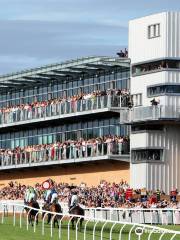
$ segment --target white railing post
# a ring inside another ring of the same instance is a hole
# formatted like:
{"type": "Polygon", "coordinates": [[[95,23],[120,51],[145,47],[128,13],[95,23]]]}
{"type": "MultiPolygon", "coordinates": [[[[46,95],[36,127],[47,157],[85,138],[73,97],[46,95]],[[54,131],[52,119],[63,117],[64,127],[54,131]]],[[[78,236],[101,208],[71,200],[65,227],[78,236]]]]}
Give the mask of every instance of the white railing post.
{"type": "Polygon", "coordinates": [[[42,222],[42,235],[44,235],[44,223],[45,219],[48,214],[47,212],[46,212],[43,217],[42,222]]]}
{"type": "Polygon", "coordinates": [[[35,216],[34,221],[34,233],[36,230],[36,226],[37,218],[40,212],[41,211],[38,211],[35,216]]]}
{"type": "Polygon", "coordinates": [[[58,235],[59,239],[61,239],[62,231],[61,227],[62,225],[62,220],[67,216],[65,215],[63,216],[62,214],[62,217],[59,221],[59,228],[58,235]]]}
{"type": "Polygon", "coordinates": [[[123,230],[126,226],[128,224],[124,224],[121,228],[119,234],[119,240],[122,240],[122,234],[123,230]]]}
{"type": "Polygon", "coordinates": [[[109,222],[107,221],[106,220],[101,229],[101,240],[103,240],[103,232],[105,225],[109,222]]]}
{"type": "Polygon", "coordinates": [[[52,239],[53,233],[53,222],[57,214],[53,214],[52,218],[51,216],[50,229],[50,235],[52,239]]]}
{"type": "Polygon", "coordinates": [[[73,216],[71,216],[68,222],[68,240],[70,240],[70,225],[71,221],[73,218],[73,216]]]}
{"type": "Polygon", "coordinates": [[[86,240],[86,234],[87,224],[89,223],[90,219],[86,221],[84,228],[84,240],[86,240]]]}
{"type": "Polygon", "coordinates": [[[150,240],[151,239],[151,235],[152,235],[155,229],[153,228],[150,233],[147,240],[150,240]]]}
{"type": "Polygon", "coordinates": [[[16,215],[15,206],[13,204],[13,226],[15,226],[16,222],[16,215]]]}
{"type": "Polygon", "coordinates": [[[128,240],[132,240],[131,236],[132,232],[133,228],[134,230],[135,225],[135,223],[131,228],[129,232],[128,239],[128,240]]]}
{"type": "Polygon", "coordinates": [[[96,226],[99,222],[99,220],[96,220],[93,228],[93,240],[95,240],[95,232],[96,226]]]}
{"type": "Polygon", "coordinates": [[[4,222],[5,210],[5,205],[3,205],[2,217],[1,221],[2,225],[4,222]]]}
{"type": "Polygon", "coordinates": [[[78,240],[78,225],[82,217],[79,217],[76,223],[76,230],[75,237],[76,235],[76,240],[78,240]]]}
{"type": "Polygon", "coordinates": [[[27,212],[27,217],[26,221],[27,225],[26,229],[28,230],[29,228],[29,216],[32,209],[29,209],[28,214],[27,212]]]}
{"type": "Polygon", "coordinates": [[[112,235],[113,229],[117,223],[115,222],[112,226],[110,230],[110,236],[109,240],[112,240],[112,235]]]}
{"type": "Polygon", "coordinates": [[[20,228],[22,228],[22,216],[24,209],[25,208],[23,208],[20,213],[20,228]]]}

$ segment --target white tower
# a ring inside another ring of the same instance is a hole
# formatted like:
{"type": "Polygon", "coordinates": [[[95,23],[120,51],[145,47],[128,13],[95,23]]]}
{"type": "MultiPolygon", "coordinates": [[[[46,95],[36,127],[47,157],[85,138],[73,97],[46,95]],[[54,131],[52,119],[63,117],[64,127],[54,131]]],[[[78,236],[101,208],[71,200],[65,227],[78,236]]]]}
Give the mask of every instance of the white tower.
{"type": "Polygon", "coordinates": [[[128,114],[128,121],[131,125],[131,186],[135,188],[140,188],[145,187],[149,189],[161,189],[167,192],[176,187],[180,190],[180,12],[166,12],[132,20],[129,24],[129,56],[131,60],[131,91],[134,107],[125,113],[128,114]]]}

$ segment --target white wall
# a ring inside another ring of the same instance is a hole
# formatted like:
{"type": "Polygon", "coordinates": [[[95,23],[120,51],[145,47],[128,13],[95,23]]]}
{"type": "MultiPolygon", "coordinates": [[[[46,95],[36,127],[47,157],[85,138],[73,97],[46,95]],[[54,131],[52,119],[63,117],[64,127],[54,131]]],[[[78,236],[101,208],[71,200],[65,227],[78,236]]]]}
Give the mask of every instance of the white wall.
{"type": "Polygon", "coordinates": [[[180,12],[165,12],[161,13],[136,19],[129,22],[129,56],[131,59],[131,64],[165,57],[180,57],[180,12]],[[148,39],[148,26],[154,24],[158,24],[156,23],[160,23],[160,37],[148,39]]]}
{"type": "Polygon", "coordinates": [[[147,188],[147,165],[146,163],[142,163],[140,164],[130,164],[130,186],[135,189],[147,188]]]}
{"type": "MultiPolygon", "coordinates": [[[[159,188],[168,192],[175,187],[180,188],[180,176],[179,172],[180,168],[180,126],[176,123],[170,124],[165,126],[166,131],[159,133],[159,132],[131,134],[131,148],[164,147],[164,163],[145,163],[131,164],[131,183],[132,187],[146,187],[149,189],[154,189],[159,188]]],[[[129,55],[132,64],[166,58],[176,58],[180,59],[180,12],[163,12],[165,13],[156,14],[130,21],[129,26],[129,55]],[[148,26],[154,24],[160,24],[160,37],[148,39],[148,26]]],[[[142,93],[142,106],[150,106],[152,98],[147,98],[147,87],[158,84],[171,83],[180,83],[180,71],[163,70],[158,72],[150,73],[135,77],[131,77],[131,94],[138,94],[142,93]]],[[[159,96],[160,101],[160,105],[166,106],[170,106],[175,109],[180,107],[180,96],[175,96],[159,96]]],[[[161,122],[157,122],[157,124],[168,124],[161,122]]]]}
{"type": "MultiPolygon", "coordinates": [[[[154,131],[149,132],[146,136],[143,134],[133,134],[131,146],[141,147],[141,145],[134,142],[141,142],[144,137],[146,140],[146,147],[160,147],[164,148],[164,162],[155,164],[156,163],[145,163],[131,164],[130,170],[131,172],[131,187],[146,187],[149,189],[154,189],[154,190],[158,188],[163,190],[169,193],[169,191],[176,187],[180,190],[180,131],[180,125],[165,125],[165,131],[162,131],[162,133],[154,131]]],[[[143,142],[142,146],[144,147],[145,145],[143,142]]]]}
{"type": "MultiPolygon", "coordinates": [[[[148,87],[153,85],[169,83],[174,83],[172,84],[179,83],[180,85],[180,72],[176,71],[160,71],[162,72],[157,72],[149,74],[147,74],[135,77],[131,77],[131,94],[137,94],[141,93],[142,95],[142,100],[143,106],[149,106],[151,105],[150,101],[153,99],[147,97],[147,89],[148,87]]],[[[172,103],[174,104],[175,102],[179,103],[180,101],[180,96],[166,96],[168,97],[163,96],[159,96],[156,98],[160,99],[160,104],[163,105],[171,105],[172,103]]]]}
{"type": "Polygon", "coordinates": [[[165,132],[163,131],[147,131],[149,132],[132,133],[131,136],[131,149],[134,148],[146,148],[151,147],[151,148],[155,147],[164,148],[165,146],[165,132]]]}

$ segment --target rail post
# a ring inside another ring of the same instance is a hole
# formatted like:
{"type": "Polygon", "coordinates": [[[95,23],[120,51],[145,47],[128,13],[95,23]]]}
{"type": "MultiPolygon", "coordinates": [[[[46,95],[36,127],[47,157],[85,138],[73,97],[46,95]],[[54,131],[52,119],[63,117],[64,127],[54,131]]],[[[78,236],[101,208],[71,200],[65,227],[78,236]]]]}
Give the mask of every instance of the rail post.
{"type": "Polygon", "coordinates": [[[62,225],[62,220],[67,216],[65,215],[63,216],[62,214],[62,217],[59,221],[59,228],[58,235],[59,239],[61,239],[61,235],[62,231],[61,227],[62,225]]]}
{"type": "Polygon", "coordinates": [[[71,221],[73,218],[73,216],[71,216],[68,222],[68,240],[70,240],[70,225],[71,221]]]}
{"type": "Polygon", "coordinates": [[[47,212],[46,212],[43,217],[42,222],[42,235],[44,235],[44,223],[45,219],[48,214],[47,212]]]}

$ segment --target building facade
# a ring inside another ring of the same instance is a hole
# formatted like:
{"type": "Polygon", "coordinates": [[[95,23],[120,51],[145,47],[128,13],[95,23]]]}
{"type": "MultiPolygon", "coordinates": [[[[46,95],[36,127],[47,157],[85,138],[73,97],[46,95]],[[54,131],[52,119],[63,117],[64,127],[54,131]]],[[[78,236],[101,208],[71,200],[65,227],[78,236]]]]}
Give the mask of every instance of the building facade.
{"type": "Polygon", "coordinates": [[[129,24],[129,56],[131,60],[131,93],[133,101],[133,108],[129,109],[123,109],[121,112],[121,123],[126,123],[131,124],[131,162],[130,166],[131,186],[137,188],[145,187],[148,189],[164,189],[167,193],[174,188],[180,189],[180,176],[179,172],[180,168],[180,127],[179,123],[180,117],[180,12],[166,12],[132,20],[129,24]]]}
{"type": "Polygon", "coordinates": [[[64,63],[51,65],[39,68],[0,77],[0,180],[0,184],[4,184],[10,180],[15,180],[27,183],[40,182],[50,177],[60,182],[77,183],[85,182],[90,185],[97,184],[100,180],[105,179],[111,181],[119,181],[122,179],[129,181],[129,136],[128,126],[120,125],[119,120],[120,106],[127,106],[129,99],[129,88],[130,60],[126,58],[92,57],[85,58],[69,61],[64,63]]]}
{"type": "Polygon", "coordinates": [[[180,106],[180,12],[166,12],[129,21],[129,57],[112,58],[108,57],[89,57],[43,67],[0,77],[0,146],[1,150],[0,161],[0,184],[13,179],[23,182],[42,181],[49,177],[59,181],[77,184],[83,181],[91,185],[95,185],[102,179],[112,182],[117,182],[123,179],[130,182],[132,188],[162,189],[167,193],[174,188],[180,189],[180,106]]]}

